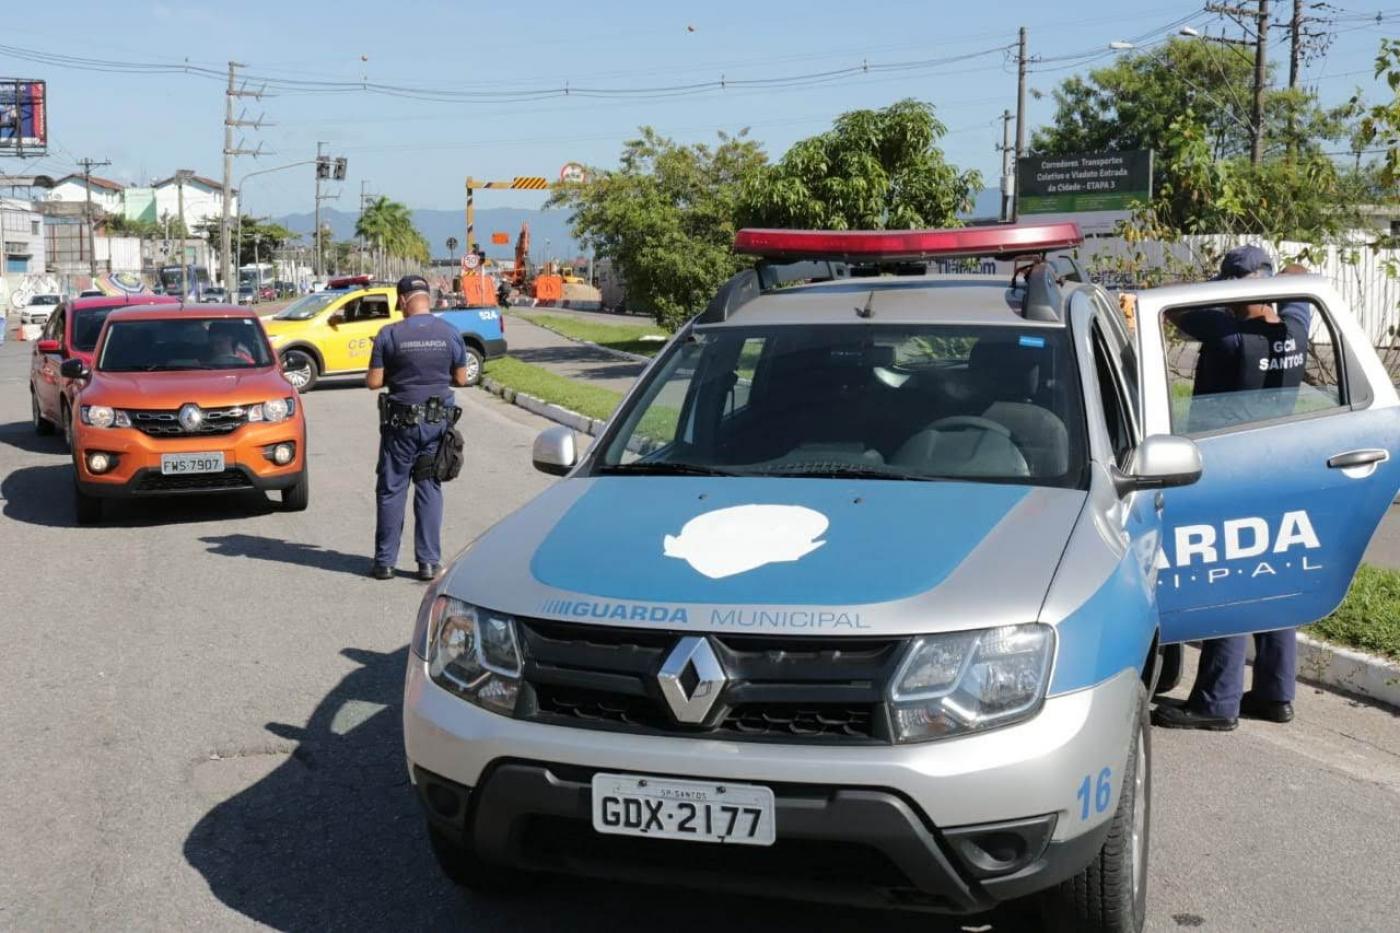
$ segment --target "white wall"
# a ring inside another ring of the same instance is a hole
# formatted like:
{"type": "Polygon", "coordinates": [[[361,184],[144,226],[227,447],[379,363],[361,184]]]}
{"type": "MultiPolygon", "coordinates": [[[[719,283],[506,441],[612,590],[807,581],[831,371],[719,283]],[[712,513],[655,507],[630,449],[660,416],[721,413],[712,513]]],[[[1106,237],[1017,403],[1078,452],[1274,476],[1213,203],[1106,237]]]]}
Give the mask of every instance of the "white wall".
{"type": "MultiPolygon", "coordinates": [[[[80,180],[69,179],[51,189],[47,196],[47,200],[54,201],[84,203],[86,199],[85,186],[80,180]]],[[[94,185],[92,189],[92,202],[108,213],[122,213],[123,209],[122,193],[94,185]]]]}
{"type": "MultiPolygon", "coordinates": [[[[216,221],[222,218],[222,192],[211,191],[196,183],[187,183],[184,187],[184,216],[186,227],[190,229],[210,221],[216,221]]],[[[179,186],[173,183],[155,188],[156,211],[158,219],[168,214],[172,218],[179,217],[179,186]]],[[[232,199],[230,215],[234,218],[237,214],[237,196],[232,199]]]]}
{"type": "Polygon", "coordinates": [[[26,202],[18,200],[0,199],[0,273],[9,272],[9,256],[28,256],[24,269],[13,269],[14,274],[42,274],[46,268],[46,251],[42,216],[26,202]]]}

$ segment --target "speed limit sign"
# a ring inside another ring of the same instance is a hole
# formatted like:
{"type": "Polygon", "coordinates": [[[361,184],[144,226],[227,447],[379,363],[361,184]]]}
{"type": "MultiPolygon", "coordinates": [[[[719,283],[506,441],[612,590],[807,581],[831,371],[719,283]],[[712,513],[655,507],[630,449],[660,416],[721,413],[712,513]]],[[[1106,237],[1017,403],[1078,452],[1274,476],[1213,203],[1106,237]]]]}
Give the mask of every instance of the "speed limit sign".
{"type": "Polygon", "coordinates": [[[480,262],[480,258],[477,253],[469,251],[462,256],[461,262],[461,266],[464,272],[468,272],[477,268],[480,262]]]}

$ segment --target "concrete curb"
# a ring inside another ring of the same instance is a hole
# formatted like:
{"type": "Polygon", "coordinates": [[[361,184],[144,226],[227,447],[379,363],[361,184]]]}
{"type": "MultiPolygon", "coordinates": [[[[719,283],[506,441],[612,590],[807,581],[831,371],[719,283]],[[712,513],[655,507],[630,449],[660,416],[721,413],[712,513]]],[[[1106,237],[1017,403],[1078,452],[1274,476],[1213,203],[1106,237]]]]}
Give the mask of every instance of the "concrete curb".
{"type": "Polygon", "coordinates": [[[592,342],[572,337],[537,321],[522,317],[520,319],[531,325],[548,331],[575,344],[586,347],[623,359],[634,362],[649,363],[653,361],[654,357],[614,349],[592,342]]]}
{"type": "Polygon", "coordinates": [[[592,418],[503,385],[488,376],[481,380],[480,387],[486,391],[530,412],[596,438],[603,430],[605,422],[592,418]]]}
{"type": "Polygon", "coordinates": [[[1331,645],[1300,632],[1298,636],[1298,679],[1304,682],[1391,707],[1400,711],[1400,664],[1354,649],[1331,645]]]}

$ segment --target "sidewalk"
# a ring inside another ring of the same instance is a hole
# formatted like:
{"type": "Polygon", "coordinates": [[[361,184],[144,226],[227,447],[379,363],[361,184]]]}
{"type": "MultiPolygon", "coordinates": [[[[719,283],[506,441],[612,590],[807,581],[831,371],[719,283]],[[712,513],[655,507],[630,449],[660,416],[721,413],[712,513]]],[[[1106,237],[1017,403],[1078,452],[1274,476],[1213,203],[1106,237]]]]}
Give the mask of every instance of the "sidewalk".
{"type": "Polygon", "coordinates": [[[532,324],[516,315],[510,315],[506,325],[506,336],[509,355],[523,362],[539,366],[557,375],[620,393],[626,392],[645,367],[646,363],[630,361],[614,354],[578,343],[532,324]]]}
{"type": "Polygon", "coordinates": [[[1375,533],[1363,558],[1363,562],[1376,566],[1400,571],[1400,504],[1392,504],[1375,533]]]}

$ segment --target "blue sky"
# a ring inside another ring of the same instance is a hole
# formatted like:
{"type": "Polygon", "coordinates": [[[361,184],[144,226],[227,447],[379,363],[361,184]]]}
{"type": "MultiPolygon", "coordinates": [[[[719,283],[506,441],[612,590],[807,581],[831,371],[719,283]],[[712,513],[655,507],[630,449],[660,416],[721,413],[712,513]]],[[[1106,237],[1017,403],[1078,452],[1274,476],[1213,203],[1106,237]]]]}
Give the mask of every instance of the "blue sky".
{"type": "MultiPolygon", "coordinates": [[[[249,64],[248,72],[274,78],[495,91],[554,87],[634,89],[713,81],[802,75],[866,63],[877,66],[987,53],[963,62],[845,76],[814,86],[729,89],[688,96],[637,95],[644,99],[566,98],[504,104],[425,102],[351,90],[282,92],[245,106],[276,125],[243,132],[246,146],[259,142],[276,154],[236,160],[234,176],[314,156],[317,140],[350,161],[338,208],[355,211],[361,182],[414,208],[460,208],[464,176],[555,175],[566,160],[612,166],[624,138],[645,122],[680,140],[699,141],[748,126],[774,158],[796,139],[821,131],[843,110],[880,106],[907,95],[932,102],[949,129],[943,148],[955,165],[980,169],[992,188],[999,172],[1000,112],[1015,105],[1015,69],[998,47],[1013,45],[1018,25],[1028,26],[1031,53],[1047,59],[1031,75],[1031,87],[1048,92],[1062,78],[1108,60],[1110,40],[1159,40],[1182,18],[1217,33],[1221,21],[1191,2],[953,3],[931,0],[664,3],[606,0],[514,6],[401,0],[395,3],[242,0],[239,4],[173,0],[72,0],[7,19],[2,43],[53,53],[133,62],[190,63],[223,69],[230,58],[249,64]]],[[[106,74],[20,61],[0,52],[0,74],[49,80],[51,153],[32,170],[66,174],[80,157],[111,158],[110,177],[141,183],[185,167],[216,178],[221,174],[223,96],[219,81],[190,75],[106,74]]],[[[1400,9],[1381,0],[1344,0],[1348,10],[1391,13],[1385,24],[1342,23],[1326,56],[1310,63],[1303,77],[1329,101],[1344,100],[1357,86],[1380,97],[1370,69],[1380,37],[1400,34],[1400,9]]],[[[310,210],[313,184],[309,166],[248,180],[244,207],[259,214],[310,210]]],[[[479,206],[537,206],[540,194],[492,192],[479,195],[479,206]]],[[[1280,30],[1271,51],[1281,77],[1286,76],[1286,39],[1280,30]]],[[[1048,95],[1029,107],[1032,128],[1052,113],[1048,95]]]]}

